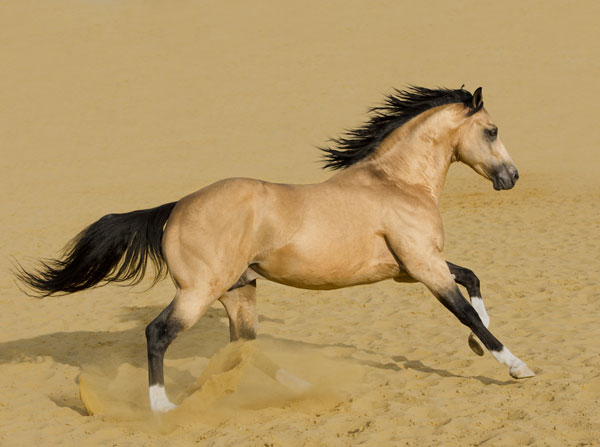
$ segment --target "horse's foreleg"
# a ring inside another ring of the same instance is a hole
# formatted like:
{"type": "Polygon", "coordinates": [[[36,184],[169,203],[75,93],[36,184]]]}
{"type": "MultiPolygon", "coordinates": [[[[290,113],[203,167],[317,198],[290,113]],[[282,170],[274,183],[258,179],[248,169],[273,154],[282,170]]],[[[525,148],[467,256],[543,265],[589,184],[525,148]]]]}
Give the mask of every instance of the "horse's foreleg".
{"type": "MultiPolygon", "coordinates": [[[[476,275],[469,269],[447,262],[446,262],[456,282],[466,288],[472,305],[475,309],[486,328],[489,328],[490,319],[484,305],[480,289],[480,282],[476,275]]],[[[485,353],[471,332],[468,339],[468,343],[471,349],[478,355],[482,356],[485,353]]]]}
{"type": "Polygon", "coordinates": [[[454,287],[434,293],[443,305],[447,308],[464,324],[468,326],[495,358],[499,362],[508,366],[510,375],[515,378],[522,378],[531,377],[535,375],[526,365],[526,364],[515,356],[492,335],[490,331],[486,328],[474,307],[464,298],[456,285],[454,287]]]}
{"type": "Polygon", "coordinates": [[[226,310],[229,318],[230,341],[235,341],[239,339],[251,340],[256,338],[256,329],[258,321],[258,317],[256,311],[256,279],[247,284],[229,291],[219,298],[226,310]]]}
{"type": "Polygon", "coordinates": [[[487,329],[475,308],[465,299],[456,284],[445,261],[435,258],[424,261],[413,260],[404,264],[409,269],[409,273],[416,279],[425,284],[441,303],[457,317],[464,325],[468,326],[495,358],[499,362],[508,366],[510,375],[515,378],[522,378],[531,377],[535,375],[526,364],[515,356],[487,329]]]}
{"type": "Polygon", "coordinates": [[[165,353],[168,347],[180,331],[193,326],[214,300],[201,290],[191,289],[178,290],[174,300],[147,326],[146,332],[148,356],[149,390],[150,404],[153,411],[166,412],[176,407],[168,398],[165,391],[164,382],[163,362],[165,353]]]}

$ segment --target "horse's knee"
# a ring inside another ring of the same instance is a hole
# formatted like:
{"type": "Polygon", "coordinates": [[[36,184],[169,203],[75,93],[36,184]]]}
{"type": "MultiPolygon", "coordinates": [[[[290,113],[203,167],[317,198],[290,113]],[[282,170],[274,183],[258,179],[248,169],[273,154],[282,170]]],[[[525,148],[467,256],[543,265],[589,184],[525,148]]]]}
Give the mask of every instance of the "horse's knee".
{"type": "Polygon", "coordinates": [[[465,274],[470,287],[471,287],[476,290],[479,290],[480,286],[480,281],[473,271],[469,269],[465,269],[465,274]]]}
{"type": "Polygon", "coordinates": [[[480,286],[480,281],[473,271],[467,268],[460,267],[460,271],[455,273],[456,282],[464,286],[468,290],[470,294],[473,294],[474,292],[479,290],[480,286]]]}
{"type": "Polygon", "coordinates": [[[455,282],[465,287],[468,291],[470,296],[480,296],[480,281],[473,271],[467,268],[463,267],[447,262],[447,266],[448,265],[453,276],[454,276],[455,282]]]}

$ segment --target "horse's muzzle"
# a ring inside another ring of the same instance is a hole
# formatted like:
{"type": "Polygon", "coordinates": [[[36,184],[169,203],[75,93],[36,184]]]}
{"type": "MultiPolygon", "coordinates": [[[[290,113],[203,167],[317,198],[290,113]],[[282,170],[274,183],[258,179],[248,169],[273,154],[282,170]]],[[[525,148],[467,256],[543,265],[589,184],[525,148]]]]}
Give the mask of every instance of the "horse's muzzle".
{"type": "Polygon", "coordinates": [[[492,175],[493,186],[495,190],[508,190],[513,188],[519,178],[519,174],[518,171],[514,165],[501,165],[495,169],[492,175]]]}

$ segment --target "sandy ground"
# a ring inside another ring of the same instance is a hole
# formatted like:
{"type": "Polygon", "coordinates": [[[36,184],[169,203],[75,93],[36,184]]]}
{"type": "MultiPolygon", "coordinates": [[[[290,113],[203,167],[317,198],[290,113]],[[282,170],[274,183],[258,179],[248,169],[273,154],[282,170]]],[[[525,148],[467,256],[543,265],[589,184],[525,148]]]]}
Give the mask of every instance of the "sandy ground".
{"type": "Polygon", "coordinates": [[[0,445],[160,446],[347,446],[351,445],[464,446],[600,446],[600,324],[600,232],[598,156],[599,42],[597,2],[449,2],[429,3],[385,1],[278,2],[22,1],[0,3],[0,114],[2,198],[0,308],[0,445]],[[473,269],[479,275],[495,334],[538,374],[532,380],[516,381],[488,355],[477,358],[466,345],[468,332],[420,285],[400,285],[390,282],[326,292],[297,290],[259,282],[260,337],[256,343],[228,345],[227,315],[217,306],[171,346],[166,359],[167,389],[181,407],[163,418],[150,415],[147,402],[144,326],[170,301],[174,287],[166,280],[151,289],[110,286],[69,296],[37,300],[24,296],[9,273],[11,260],[52,256],[85,225],[109,212],[129,211],[172,201],[221,177],[246,176],[286,182],[315,182],[324,179],[315,146],[364,120],[363,112],[392,88],[409,84],[484,87],[484,100],[522,174],[516,189],[500,193],[466,167],[452,166],[443,199],[448,259],[473,269]],[[310,393],[293,396],[254,367],[261,352],[316,385],[310,393]]]}

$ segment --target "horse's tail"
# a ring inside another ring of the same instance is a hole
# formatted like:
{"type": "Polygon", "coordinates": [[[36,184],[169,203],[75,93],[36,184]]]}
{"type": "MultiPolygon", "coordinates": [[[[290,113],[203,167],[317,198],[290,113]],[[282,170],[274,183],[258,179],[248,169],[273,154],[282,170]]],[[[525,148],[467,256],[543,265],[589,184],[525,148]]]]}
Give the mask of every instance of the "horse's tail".
{"type": "Polygon", "coordinates": [[[61,259],[41,261],[41,267],[36,271],[28,271],[17,265],[16,277],[36,292],[36,296],[43,297],[55,294],[66,294],[109,283],[130,281],[132,285],[139,283],[144,276],[149,258],[155,266],[155,283],[166,274],[166,263],[161,247],[163,228],[176,203],[172,202],[155,208],[120,214],[110,214],[103,217],[85,229],[68,244],[61,259]]]}

